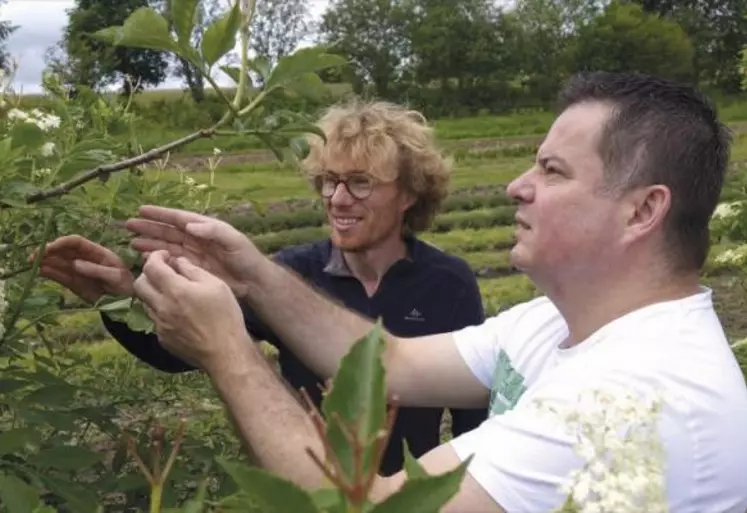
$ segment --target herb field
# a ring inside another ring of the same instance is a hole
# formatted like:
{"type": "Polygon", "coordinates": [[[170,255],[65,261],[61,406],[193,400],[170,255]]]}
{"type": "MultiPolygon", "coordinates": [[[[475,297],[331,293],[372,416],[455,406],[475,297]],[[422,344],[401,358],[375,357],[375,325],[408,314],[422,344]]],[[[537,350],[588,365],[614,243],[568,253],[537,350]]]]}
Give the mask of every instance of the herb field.
{"type": "MultiPolygon", "coordinates": [[[[165,501],[179,501],[197,484],[189,479],[218,455],[236,457],[242,453],[230,424],[207,379],[200,373],[166,374],[142,364],[111,339],[104,330],[96,312],[84,312],[65,314],[58,325],[44,334],[46,346],[37,348],[37,354],[51,354],[57,367],[79,386],[100,391],[97,397],[73,394],[48,399],[67,401],[89,411],[97,408],[105,422],[111,421],[129,430],[145,444],[147,432],[156,420],[172,434],[181,419],[187,420],[185,444],[170,481],[180,485],[166,490],[165,501]]],[[[447,121],[438,125],[439,138],[455,162],[450,195],[429,231],[420,237],[449,253],[465,258],[477,276],[488,316],[539,294],[529,280],[510,265],[508,253],[513,243],[515,207],[504,192],[507,183],[532,164],[537,144],[551,117],[542,115],[476,119],[471,131],[466,120],[447,121]],[[506,135],[496,136],[496,127],[502,127],[506,135]]],[[[246,234],[268,255],[288,245],[310,242],[326,236],[327,228],[322,207],[300,173],[292,167],[275,161],[270,153],[253,150],[227,150],[225,141],[201,141],[203,153],[188,150],[170,156],[160,170],[149,169],[145,172],[198,185],[213,183],[216,188],[210,199],[211,209],[246,234]],[[210,151],[215,146],[222,151],[217,155],[210,151]],[[218,163],[212,174],[208,169],[218,163]]],[[[69,428],[79,430],[82,443],[101,449],[107,455],[105,465],[121,477],[111,481],[111,511],[125,511],[147,499],[148,484],[125,455],[125,445],[71,419],[69,428]]],[[[715,262],[714,256],[725,247],[716,244],[704,275],[704,283],[714,289],[717,307],[731,340],[747,338],[747,295],[740,271],[715,262]]],[[[736,119],[732,174],[723,198],[732,199],[743,193],[747,166],[747,124],[736,119]]],[[[448,419],[444,419],[444,438],[449,436],[448,419]]],[[[747,362],[747,352],[742,345],[743,362],[747,362]]],[[[87,492],[82,486],[78,492],[83,497],[87,492]]]]}

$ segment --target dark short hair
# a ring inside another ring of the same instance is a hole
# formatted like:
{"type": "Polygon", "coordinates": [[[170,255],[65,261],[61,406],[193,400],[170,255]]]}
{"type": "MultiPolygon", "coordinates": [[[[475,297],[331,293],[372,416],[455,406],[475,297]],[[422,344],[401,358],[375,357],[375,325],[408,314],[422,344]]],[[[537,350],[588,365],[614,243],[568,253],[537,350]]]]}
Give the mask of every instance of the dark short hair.
{"type": "Polygon", "coordinates": [[[603,129],[599,151],[605,167],[605,181],[611,190],[622,193],[638,187],[660,184],[671,190],[671,208],[664,222],[664,241],[671,254],[671,263],[676,271],[701,270],[707,257],[710,245],[709,222],[718,203],[728,165],[731,137],[729,130],[719,121],[715,107],[704,95],[689,85],[650,75],[603,72],[580,73],[572,78],[559,94],[559,107],[562,111],[575,104],[590,101],[608,102],[614,111],[603,129]]]}

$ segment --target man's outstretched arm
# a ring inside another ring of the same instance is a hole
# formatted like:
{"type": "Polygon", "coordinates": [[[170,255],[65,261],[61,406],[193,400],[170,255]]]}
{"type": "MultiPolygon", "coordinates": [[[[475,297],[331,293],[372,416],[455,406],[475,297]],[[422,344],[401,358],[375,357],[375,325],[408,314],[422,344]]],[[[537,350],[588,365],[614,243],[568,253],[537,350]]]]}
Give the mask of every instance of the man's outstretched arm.
{"type": "MultiPolygon", "coordinates": [[[[223,281],[292,352],[319,376],[328,377],[334,375],[340,360],[360,338],[374,328],[374,321],[347,309],[315,290],[296,274],[274,263],[260,252],[246,236],[225,222],[198,214],[175,209],[144,205],[140,210],[141,217],[127,221],[128,229],[140,235],[131,243],[135,250],[151,253],[164,250],[172,257],[182,256],[223,281]]],[[[401,405],[469,408],[486,406],[488,399],[488,390],[473,374],[464,362],[450,333],[402,340],[387,334],[388,347],[384,357],[389,395],[397,397],[401,405]]]]}
{"type": "MultiPolygon", "coordinates": [[[[299,359],[325,379],[334,375],[341,359],[356,342],[375,327],[375,321],[348,309],[322,292],[316,290],[294,273],[263,257],[252,282],[247,284],[248,293],[242,298],[299,359]]],[[[383,359],[386,370],[389,395],[396,396],[402,406],[447,406],[463,408],[482,407],[487,404],[488,392],[465,364],[450,333],[411,338],[400,338],[384,332],[388,344],[383,359]]]]}

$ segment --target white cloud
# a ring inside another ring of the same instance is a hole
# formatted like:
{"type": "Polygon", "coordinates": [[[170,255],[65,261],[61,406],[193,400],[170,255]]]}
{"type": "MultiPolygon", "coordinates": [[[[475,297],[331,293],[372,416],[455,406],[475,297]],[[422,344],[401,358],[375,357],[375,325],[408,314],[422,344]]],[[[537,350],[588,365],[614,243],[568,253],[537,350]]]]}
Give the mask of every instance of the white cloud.
{"type": "MultiPolygon", "coordinates": [[[[8,39],[7,48],[12,57],[19,62],[14,82],[14,87],[18,92],[33,93],[40,91],[41,73],[45,65],[44,58],[46,51],[60,40],[68,18],[66,11],[75,5],[75,0],[9,0],[0,6],[0,19],[9,21],[19,27],[8,39]]],[[[314,18],[318,18],[326,7],[328,0],[308,0],[314,18]]],[[[171,88],[180,86],[180,79],[170,78],[159,87],[171,88]]],[[[232,83],[223,76],[219,81],[225,84],[232,83]]]]}

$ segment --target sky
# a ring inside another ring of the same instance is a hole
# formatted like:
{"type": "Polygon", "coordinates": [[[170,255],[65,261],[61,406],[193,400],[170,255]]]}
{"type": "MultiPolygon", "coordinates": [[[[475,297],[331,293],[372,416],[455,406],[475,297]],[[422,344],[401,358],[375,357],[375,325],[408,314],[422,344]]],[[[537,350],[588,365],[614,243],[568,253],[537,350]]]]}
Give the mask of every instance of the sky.
{"type": "MultiPolygon", "coordinates": [[[[41,73],[45,65],[44,56],[48,49],[59,41],[68,18],[66,11],[75,5],[75,0],[8,0],[0,6],[0,18],[20,27],[7,39],[7,50],[18,63],[18,67],[13,84],[14,89],[19,93],[35,93],[40,91],[41,73]]],[[[326,6],[327,0],[308,0],[313,17],[319,17],[326,6]]],[[[179,78],[170,78],[159,87],[180,87],[179,78]]],[[[219,81],[226,85],[232,82],[224,77],[217,77],[219,81]]]]}

